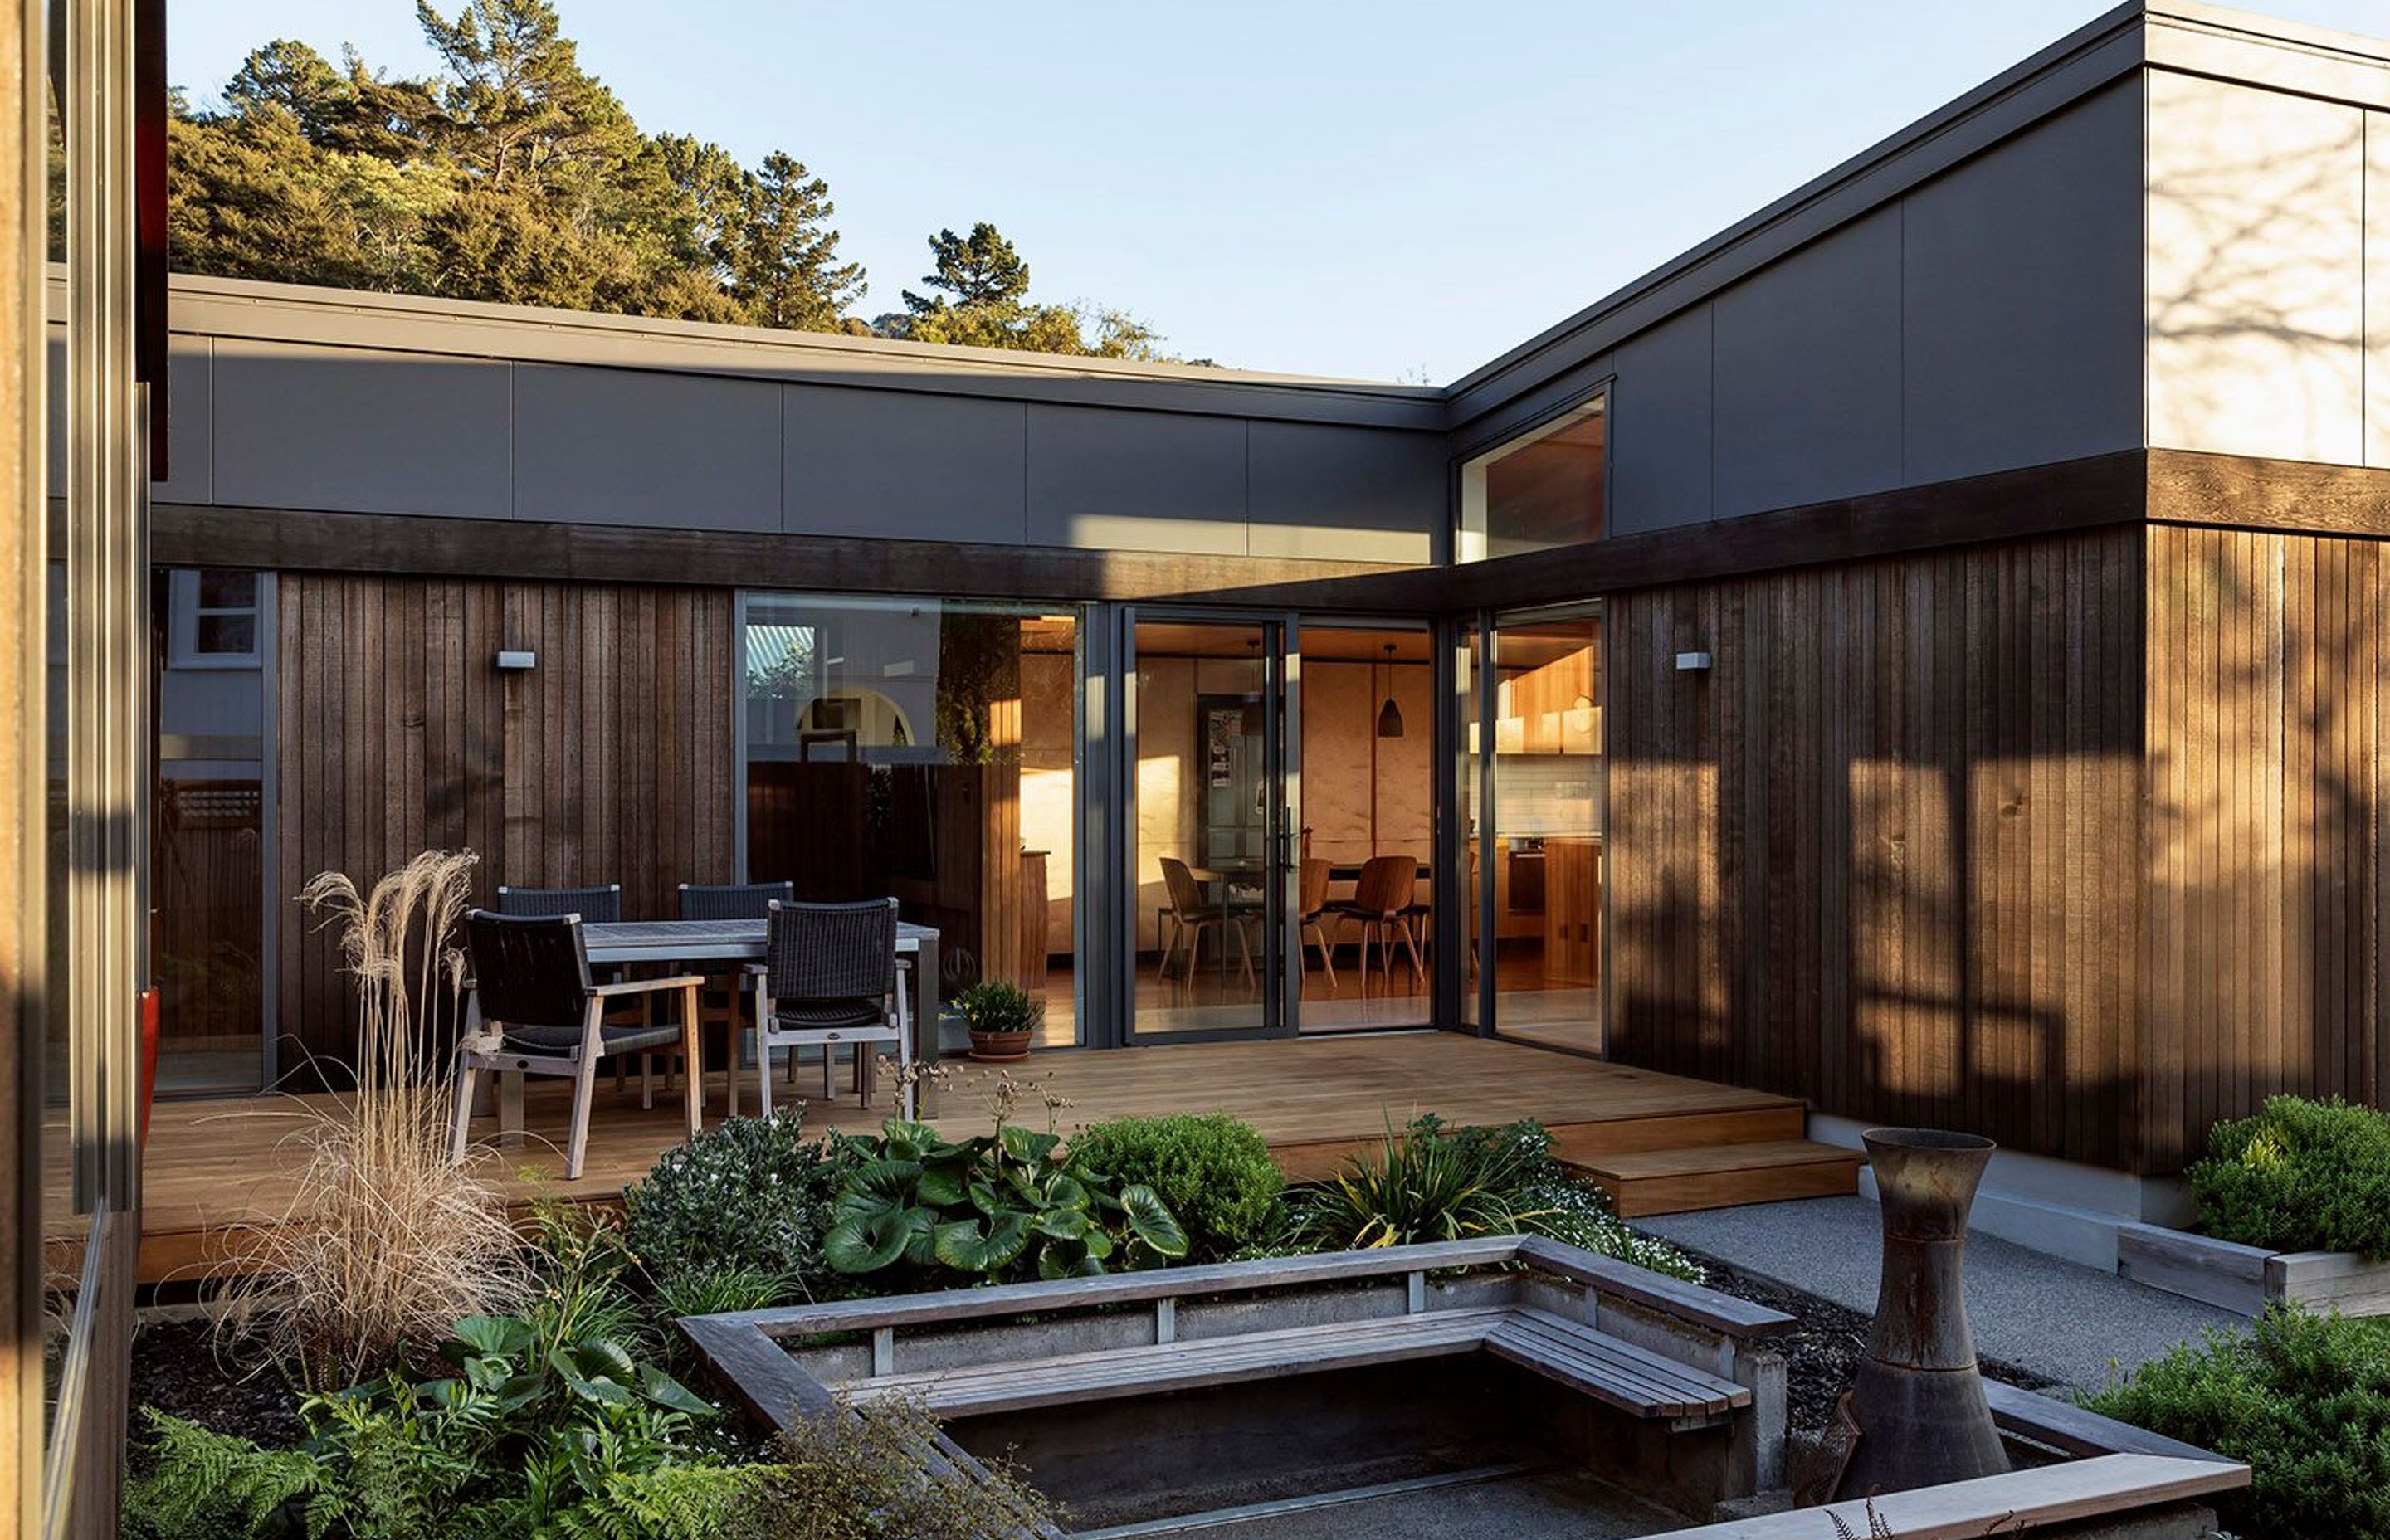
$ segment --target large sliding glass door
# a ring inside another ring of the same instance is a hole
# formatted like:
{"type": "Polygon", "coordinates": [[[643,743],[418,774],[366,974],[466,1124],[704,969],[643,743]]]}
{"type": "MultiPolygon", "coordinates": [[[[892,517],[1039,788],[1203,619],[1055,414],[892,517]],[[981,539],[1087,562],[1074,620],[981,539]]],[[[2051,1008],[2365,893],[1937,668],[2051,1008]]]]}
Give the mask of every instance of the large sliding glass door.
{"type": "Polygon", "coordinates": [[[1129,614],[1124,661],[1130,720],[1126,808],[1128,876],[1126,1041],[1140,1043],[1284,1035],[1294,1031],[1291,952],[1302,756],[1299,653],[1294,619],[1283,614],[1230,615],[1138,609],[1129,614]]]}

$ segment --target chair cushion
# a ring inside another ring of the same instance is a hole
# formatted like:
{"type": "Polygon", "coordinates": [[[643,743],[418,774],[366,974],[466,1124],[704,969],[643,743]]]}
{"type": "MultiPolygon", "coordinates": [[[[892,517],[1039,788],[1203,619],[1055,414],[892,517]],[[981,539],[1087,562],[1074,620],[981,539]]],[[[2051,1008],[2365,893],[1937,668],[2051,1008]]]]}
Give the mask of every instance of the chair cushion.
{"type": "MultiPolygon", "coordinates": [[[[513,1051],[527,1053],[569,1054],[578,1049],[584,1041],[585,1029],[577,1026],[508,1026],[504,1031],[505,1043],[513,1051]]],[[[600,1028],[603,1054],[614,1054],[679,1042],[682,1033],[678,1027],[622,1026],[605,1025],[600,1028]]]]}
{"type": "Polygon", "coordinates": [[[881,1025],[888,1020],[881,1003],[872,998],[775,1002],[775,1025],[782,1030],[829,1030],[881,1025]]]}

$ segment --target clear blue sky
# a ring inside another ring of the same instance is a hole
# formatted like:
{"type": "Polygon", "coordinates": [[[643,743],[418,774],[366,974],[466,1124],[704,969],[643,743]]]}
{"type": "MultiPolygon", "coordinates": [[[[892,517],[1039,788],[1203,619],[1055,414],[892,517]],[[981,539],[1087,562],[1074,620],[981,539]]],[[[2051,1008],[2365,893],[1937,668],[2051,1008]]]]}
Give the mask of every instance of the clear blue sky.
{"type": "MultiPolygon", "coordinates": [[[[930,232],[992,219],[1029,259],[1037,295],[1117,303],[1161,329],[1172,350],[1242,367],[1446,381],[1680,251],[2109,8],[2101,0],[1680,0],[1671,5],[1484,0],[1473,6],[1403,0],[1201,0],[1189,4],[788,4],[764,0],[558,0],[567,32],[644,127],[711,137],[748,161],[785,148],[829,182],[846,252],[868,267],[867,314],[892,308],[924,269],[930,232]]],[[[430,69],[409,0],[170,0],[170,77],[208,102],[256,42],[295,36],[333,57],[347,43],[392,73],[430,69]]],[[[2390,0],[2260,0],[2269,14],[2346,30],[2390,32],[2390,0]]]]}

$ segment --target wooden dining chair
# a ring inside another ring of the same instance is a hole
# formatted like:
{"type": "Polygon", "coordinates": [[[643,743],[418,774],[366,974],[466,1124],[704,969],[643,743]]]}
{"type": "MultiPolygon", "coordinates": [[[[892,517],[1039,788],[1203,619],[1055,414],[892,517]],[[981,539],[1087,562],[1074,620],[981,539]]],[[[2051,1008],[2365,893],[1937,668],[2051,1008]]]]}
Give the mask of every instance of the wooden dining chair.
{"type": "Polygon", "coordinates": [[[1391,987],[1396,939],[1402,941],[1416,978],[1424,982],[1425,970],[1412,922],[1418,863],[1413,855],[1373,856],[1362,866],[1353,898],[1330,906],[1338,914],[1357,922],[1360,928],[1360,958],[1362,987],[1366,992],[1372,940],[1379,945],[1381,969],[1391,987]]]}
{"type": "Polygon", "coordinates": [[[1253,959],[1243,927],[1246,919],[1259,918],[1259,911],[1232,910],[1228,905],[1214,902],[1207,884],[1196,879],[1185,861],[1167,855],[1159,859],[1171,905],[1162,916],[1168,928],[1157,970],[1159,977],[1167,978],[1173,955],[1183,943],[1189,977],[1192,975],[1203,931],[1219,927],[1235,938],[1244,982],[1253,982],[1253,959]]]}
{"type": "MultiPolygon", "coordinates": [[[[893,898],[841,904],[773,903],[768,906],[767,956],[755,985],[759,1097],[765,1116],[772,1113],[772,1050],[814,1046],[822,1050],[825,1098],[832,1096],[836,1048],[852,1045],[855,1057],[855,1090],[864,1108],[870,1107],[876,1081],[876,1045],[892,1045],[901,1064],[913,1059],[910,990],[897,954],[898,900],[893,898]]],[[[909,1118],[915,1110],[908,1083],[902,1112],[909,1118]]]]}
{"type": "MultiPolygon", "coordinates": [[[[583,1171],[598,1060],[645,1052],[677,1041],[685,1053],[696,1051],[698,975],[599,982],[593,980],[579,915],[516,917],[476,909],[466,917],[465,932],[470,973],[464,1027],[457,1046],[451,1157],[463,1161],[477,1080],[485,1072],[501,1075],[500,1113],[502,1132],[520,1124],[520,1075],[571,1076],[574,1084],[565,1180],[578,1180],[583,1171]],[[681,995],[678,1024],[612,1025],[603,1020],[610,1001],[665,992],[681,995]]],[[[687,1130],[691,1138],[701,1130],[700,1081],[690,1075],[685,1093],[687,1130]]],[[[652,1079],[643,1072],[643,1105],[652,1107],[652,1079]]]]}
{"type": "Polygon", "coordinates": [[[1300,863],[1299,941],[1303,945],[1315,946],[1330,988],[1333,991],[1337,982],[1332,962],[1332,952],[1324,923],[1330,913],[1327,896],[1331,878],[1331,863],[1323,858],[1304,857],[1300,863]]]}

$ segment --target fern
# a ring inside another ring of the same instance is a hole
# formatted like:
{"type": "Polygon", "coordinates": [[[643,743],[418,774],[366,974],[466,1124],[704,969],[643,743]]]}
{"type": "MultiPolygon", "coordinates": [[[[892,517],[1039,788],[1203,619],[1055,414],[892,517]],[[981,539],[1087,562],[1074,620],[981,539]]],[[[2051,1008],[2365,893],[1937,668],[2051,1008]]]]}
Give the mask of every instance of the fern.
{"type": "Polygon", "coordinates": [[[606,1481],[599,1492],[552,1517],[550,1531],[557,1540],[720,1540],[752,1511],[773,1471],[767,1467],[676,1466],[645,1473],[618,1475],[606,1481]]]}
{"type": "MultiPolygon", "coordinates": [[[[123,1531],[132,1536],[184,1540],[239,1540],[297,1529],[297,1512],[310,1508],[329,1484],[329,1473],[317,1458],[302,1451],[265,1450],[244,1439],[222,1434],[154,1409],[143,1409],[153,1440],[147,1471],[127,1488],[123,1531]]],[[[309,1521],[305,1532],[312,1535],[323,1533],[309,1521]]]]}

